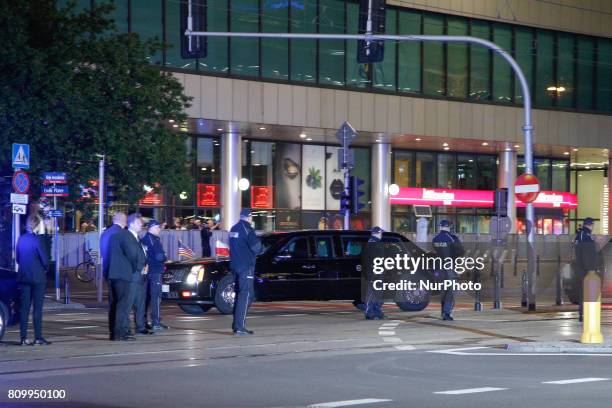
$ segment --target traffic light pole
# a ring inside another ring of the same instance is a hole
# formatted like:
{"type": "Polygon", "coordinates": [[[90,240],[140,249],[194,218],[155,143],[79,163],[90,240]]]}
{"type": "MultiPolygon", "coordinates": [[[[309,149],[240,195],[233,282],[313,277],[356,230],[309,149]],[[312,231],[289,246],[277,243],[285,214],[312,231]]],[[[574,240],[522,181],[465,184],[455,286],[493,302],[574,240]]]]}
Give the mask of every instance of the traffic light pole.
{"type": "MultiPolygon", "coordinates": [[[[501,57],[510,65],[520,84],[523,96],[524,106],[524,123],[522,128],[524,137],[525,151],[525,169],[527,173],[533,173],[533,144],[532,133],[533,127],[531,119],[532,114],[531,99],[528,83],[524,74],[518,64],[508,52],[492,42],[479,38],[467,36],[427,35],[388,35],[365,33],[367,34],[327,34],[293,33],[258,33],[236,32],[214,32],[185,30],[185,36],[253,38],[292,39],[343,40],[357,40],[369,42],[376,41],[407,41],[453,43],[465,43],[479,45],[491,50],[501,57]]],[[[528,309],[532,311],[536,309],[536,287],[535,228],[534,208],[532,203],[527,203],[526,210],[527,245],[528,262],[529,292],[528,309]]]]}
{"type": "Polygon", "coordinates": [[[97,286],[97,299],[98,303],[102,303],[103,285],[102,254],[101,247],[101,238],[104,228],[104,209],[105,193],[104,195],[105,187],[105,155],[99,155],[100,159],[99,164],[98,199],[99,203],[98,210],[98,232],[99,232],[97,264],[96,268],[97,274],[96,278],[97,286]]]}

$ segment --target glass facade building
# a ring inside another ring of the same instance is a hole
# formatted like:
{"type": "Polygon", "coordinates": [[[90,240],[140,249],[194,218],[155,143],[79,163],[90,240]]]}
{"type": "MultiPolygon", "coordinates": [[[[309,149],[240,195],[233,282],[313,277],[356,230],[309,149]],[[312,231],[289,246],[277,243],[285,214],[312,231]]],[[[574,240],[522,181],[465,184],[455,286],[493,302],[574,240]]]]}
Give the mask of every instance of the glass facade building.
{"type": "MultiPolygon", "coordinates": [[[[143,38],[157,37],[170,45],[165,51],[151,57],[152,62],[159,63],[167,69],[230,77],[325,87],[353,88],[365,91],[417,95],[513,105],[522,103],[522,93],[509,67],[500,57],[481,47],[472,45],[404,42],[387,42],[384,62],[360,65],[356,61],[357,45],[355,41],[331,40],[301,40],[208,38],[208,57],[200,59],[184,59],[180,58],[179,2],[167,0],[112,0],[116,7],[113,17],[119,30],[137,33],[143,38]]],[[[387,6],[386,30],[387,34],[429,34],[470,35],[493,41],[511,53],[525,73],[530,85],[535,107],[567,109],[582,111],[612,112],[612,39],[570,33],[396,7],[387,6]]],[[[216,31],[326,33],[357,33],[358,0],[207,0],[207,28],[216,31]]],[[[77,0],[79,9],[88,7],[95,0],[77,0]]]]}

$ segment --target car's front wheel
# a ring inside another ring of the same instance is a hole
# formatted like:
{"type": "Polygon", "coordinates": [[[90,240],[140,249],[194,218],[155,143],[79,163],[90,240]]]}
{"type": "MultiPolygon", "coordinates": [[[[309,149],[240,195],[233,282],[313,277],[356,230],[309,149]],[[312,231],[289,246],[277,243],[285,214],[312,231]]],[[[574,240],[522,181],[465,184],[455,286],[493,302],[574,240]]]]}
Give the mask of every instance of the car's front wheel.
{"type": "Polygon", "coordinates": [[[430,299],[430,292],[418,286],[418,281],[425,276],[421,274],[406,276],[405,279],[413,282],[417,282],[417,288],[413,290],[409,290],[399,291],[396,293],[395,300],[396,305],[403,311],[419,311],[423,310],[428,306],[430,299]]]}
{"type": "Polygon", "coordinates": [[[199,315],[203,314],[206,310],[202,310],[204,309],[199,306],[201,305],[183,304],[179,304],[180,309],[184,312],[191,315],[199,315]]]}
{"type": "Polygon", "coordinates": [[[233,275],[225,275],[218,283],[215,293],[214,302],[215,306],[221,314],[229,315],[233,313],[234,304],[235,300],[235,284],[233,275]]]}
{"type": "Polygon", "coordinates": [[[6,328],[8,324],[9,317],[8,313],[8,309],[1,301],[0,303],[0,340],[2,339],[6,331],[6,328]]]}

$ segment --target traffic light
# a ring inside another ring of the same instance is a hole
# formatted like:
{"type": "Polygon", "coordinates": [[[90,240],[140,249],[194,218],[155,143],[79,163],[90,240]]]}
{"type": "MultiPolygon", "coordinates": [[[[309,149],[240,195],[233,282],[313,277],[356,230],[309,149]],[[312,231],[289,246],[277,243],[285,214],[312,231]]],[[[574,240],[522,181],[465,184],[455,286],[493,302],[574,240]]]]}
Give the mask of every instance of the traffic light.
{"type": "Polygon", "coordinates": [[[349,193],[350,209],[352,214],[357,215],[359,212],[365,205],[360,203],[359,200],[361,196],[365,195],[366,192],[360,191],[360,187],[365,183],[365,181],[354,176],[351,176],[350,179],[349,189],[349,193]]]}
{"type": "MultiPolygon", "coordinates": [[[[359,33],[364,35],[367,31],[368,13],[369,3],[372,3],[371,30],[372,34],[385,34],[386,6],[386,0],[361,0],[359,12],[359,33]]],[[[384,55],[384,41],[370,41],[369,43],[364,40],[358,40],[358,52],[357,59],[358,63],[370,63],[383,61],[384,55]]]]}
{"type": "MultiPolygon", "coordinates": [[[[179,35],[181,47],[181,58],[185,59],[198,58],[205,58],[207,53],[207,38],[202,36],[185,36],[185,32],[188,26],[188,0],[181,0],[180,5],[180,31],[179,35]],[[191,50],[188,42],[191,41],[191,50]]],[[[207,0],[192,0],[192,18],[193,22],[192,31],[206,31],[206,18],[207,0]]]]}
{"type": "Polygon", "coordinates": [[[109,207],[113,204],[116,199],[116,195],[115,186],[111,184],[106,184],[105,206],[109,207]]]}
{"type": "Polygon", "coordinates": [[[507,217],[508,188],[497,188],[494,193],[494,215],[498,217],[507,217]]]}

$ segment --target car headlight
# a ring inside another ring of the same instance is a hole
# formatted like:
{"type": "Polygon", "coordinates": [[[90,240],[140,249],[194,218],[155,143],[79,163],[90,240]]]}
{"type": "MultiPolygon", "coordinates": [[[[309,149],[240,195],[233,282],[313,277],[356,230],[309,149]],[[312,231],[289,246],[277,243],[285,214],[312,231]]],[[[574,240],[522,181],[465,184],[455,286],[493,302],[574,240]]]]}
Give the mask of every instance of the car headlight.
{"type": "Polygon", "coordinates": [[[205,269],[203,265],[196,265],[191,268],[190,272],[187,277],[186,283],[192,285],[196,284],[198,282],[202,282],[204,275],[204,271],[205,269]]]}

